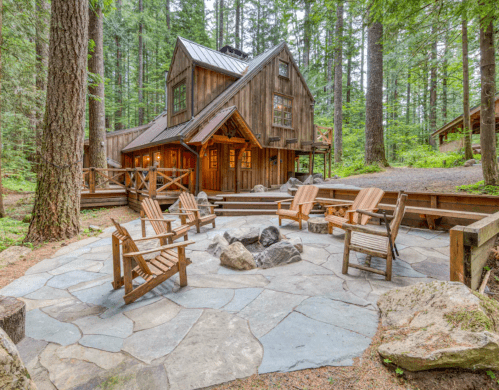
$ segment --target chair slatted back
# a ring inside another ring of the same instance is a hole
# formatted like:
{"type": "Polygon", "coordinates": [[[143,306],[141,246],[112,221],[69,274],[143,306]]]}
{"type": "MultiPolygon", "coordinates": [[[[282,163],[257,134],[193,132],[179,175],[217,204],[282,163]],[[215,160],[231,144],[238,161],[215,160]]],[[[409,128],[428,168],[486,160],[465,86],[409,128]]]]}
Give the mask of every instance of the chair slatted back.
{"type": "MultiPolygon", "coordinates": [[[[179,197],[179,203],[181,208],[190,209],[197,209],[198,207],[196,200],[193,194],[186,192],[182,192],[179,197]]],[[[187,217],[188,222],[193,222],[196,220],[195,213],[193,212],[186,211],[187,217]]]]}
{"type": "MultiPolygon", "coordinates": [[[[299,211],[299,204],[307,202],[313,202],[318,194],[319,188],[315,186],[311,185],[304,185],[299,187],[290,206],[290,210],[299,211]]],[[[302,206],[302,215],[308,215],[314,206],[313,203],[307,203],[302,206]]]]}
{"type": "Polygon", "coordinates": [[[401,222],[405,213],[405,208],[407,200],[408,195],[401,192],[398,196],[396,207],[394,212],[392,221],[390,223],[390,227],[392,238],[392,242],[395,242],[395,237],[396,239],[401,223],[401,222]]]}
{"type": "MultiPolygon", "coordinates": [[[[123,252],[127,253],[140,252],[136,244],[133,240],[126,228],[123,227],[113,219],[111,217],[111,220],[115,226],[119,234],[125,237],[123,244],[123,252]]],[[[149,275],[153,274],[148,266],[147,262],[145,260],[142,255],[136,255],[138,256],[133,256],[133,258],[139,266],[143,272],[149,275]]]]}
{"type": "MultiPolygon", "coordinates": [[[[142,207],[148,219],[163,219],[163,214],[159,204],[157,201],[150,198],[145,198],[142,202],[142,207]]],[[[168,233],[168,223],[159,221],[149,221],[151,224],[154,230],[157,235],[168,233]]]]}
{"type": "MultiPolygon", "coordinates": [[[[380,189],[372,187],[374,188],[365,188],[360,190],[352,205],[351,210],[370,210],[376,208],[379,203],[384,195],[384,191],[380,189]]],[[[371,216],[366,215],[362,215],[360,224],[363,225],[367,224],[371,216]]],[[[358,213],[353,213],[353,221],[357,224],[358,213]]]]}

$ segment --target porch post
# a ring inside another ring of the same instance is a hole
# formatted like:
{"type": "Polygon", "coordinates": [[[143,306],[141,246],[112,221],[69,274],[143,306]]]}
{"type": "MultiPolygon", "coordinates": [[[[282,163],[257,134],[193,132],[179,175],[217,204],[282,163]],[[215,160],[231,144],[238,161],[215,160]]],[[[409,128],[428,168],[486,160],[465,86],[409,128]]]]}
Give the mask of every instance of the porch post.
{"type": "Polygon", "coordinates": [[[313,173],[313,159],[312,152],[310,152],[309,155],[309,175],[312,175],[313,173]]]}

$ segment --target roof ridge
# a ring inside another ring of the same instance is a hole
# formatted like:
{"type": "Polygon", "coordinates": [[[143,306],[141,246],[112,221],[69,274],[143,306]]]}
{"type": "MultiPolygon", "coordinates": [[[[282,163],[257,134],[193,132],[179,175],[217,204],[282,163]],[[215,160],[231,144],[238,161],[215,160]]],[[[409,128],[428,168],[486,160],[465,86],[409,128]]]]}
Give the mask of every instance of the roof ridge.
{"type": "Polygon", "coordinates": [[[243,63],[247,65],[250,61],[245,61],[232,56],[226,54],[219,51],[200,44],[185,38],[178,36],[179,39],[187,41],[192,44],[199,46],[223,56],[232,59],[230,60],[235,60],[243,63]]]}

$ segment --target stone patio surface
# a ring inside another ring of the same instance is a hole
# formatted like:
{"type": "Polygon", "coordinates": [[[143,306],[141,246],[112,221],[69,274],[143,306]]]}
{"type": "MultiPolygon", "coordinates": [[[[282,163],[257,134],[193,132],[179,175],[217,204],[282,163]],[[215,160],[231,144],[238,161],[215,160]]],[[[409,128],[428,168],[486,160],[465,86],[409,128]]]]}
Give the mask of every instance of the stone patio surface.
{"type": "MultiPolygon", "coordinates": [[[[289,238],[300,237],[304,243],[303,261],[276,268],[236,271],[221,267],[219,260],[205,252],[213,236],[233,228],[255,226],[261,228],[279,223],[275,217],[254,216],[250,217],[217,217],[217,229],[203,227],[199,235],[192,228],[188,237],[196,241],[186,252],[193,263],[187,268],[188,287],[178,288],[178,274],[132,304],[124,305],[122,289],[116,291],[111,288],[112,273],[111,228],[99,236],[77,242],[59,250],[53,258],[44,260],[28,270],[24,276],[0,290],[1,295],[19,297],[27,303],[26,338],[17,346],[39,390],[56,389],[197,389],[249,376],[256,373],[283,372],[330,365],[335,366],[350,365],[369,345],[378,325],[376,302],[379,296],[390,289],[436,279],[447,280],[449,273],[449,233],[402,228],[397,241],[401,259],[394,261],[393,281],[387,282],[379,275],[350,268],[348,275],[341,275],[344,232],[336,229],[333,236],[308,233],[306,224],[300,232],[297,223],[289,222],[280,231],[289,238]]],[[[134,237],[140,236],[140,222],[136,220],[125,225],[134,237]]],[[[363,255],[351,253],[351,261],[363,263],[363,255]]],[[[384,267],[384,262],[373,259],[373,267],[384,267]]],[[[147,234],[154,235],[149,226],[147,234]]]]}

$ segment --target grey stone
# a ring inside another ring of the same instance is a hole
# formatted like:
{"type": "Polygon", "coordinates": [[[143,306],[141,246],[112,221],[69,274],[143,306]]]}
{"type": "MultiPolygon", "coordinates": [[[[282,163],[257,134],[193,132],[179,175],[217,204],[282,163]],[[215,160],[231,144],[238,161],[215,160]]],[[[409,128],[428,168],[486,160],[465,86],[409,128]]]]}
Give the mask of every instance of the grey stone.
{"type": "Polygon", "coordinates": [[[256,253],[257,254],[265,250],[265,247],[259,242],[254,242],[256,243],[246,245],[245,248],[251,253],[252,253],[254,257],[256,253]]]}
{"type": "Polygon", "coordinates": [[[199,192],[196,198],[196,201],[198,205],[200,212],[200,216],[205,216],[211,214],[210,209],[211,208],[206,206],[209,205],[209,201],[208,196],[205,192],[201,191],[202,192],[199,192]]]}
{"type": "Polygon", "coordinates": [[[83,317],[73,322],[75,324],[79,327],[84,335],[102,335],[123,338],[130,336],[133,332],[133,322],[121,313],[115,315],[112,317],[103,319],[98,316],[91,316],[83,317]]]}
{"type": "Polygon", "coordinates": [[[277,267],[265,269],[259,268],[257,271],[258,273],[268,277],[276,276],[309,275],[333,275],[333,272],[323,267],[319,266],[307,261],[300,261],[281,267],[277,267]]]}
{"type": "Polygon", "coordinates": [[[29,275],[41,273],[44,273],[59,267],[67,263],[75,260],[78,257],[71,254],[70,255],[62,256],[43,260],[33,266],[26,271],[25,275],[29,275]]]}
{"type": "Polygon", "coordinates": [[[75,271],[71,271],[52,277],[47,283],[48,286],[61,289],[65,289],[72,286],[80,283],[89,281],[103,277],[98,273],[90,272],[82,270],[77,270],[75,271]]]}
{"type": "Polygon", "coordinates": [[[263,350],[260,344],[251,333],[246,321],[228,313],[211,310],[206,310],[182,342],[166,359],[164,364],[167,371],[171,390],[186,390],[203,388],[256,374],[257,368],[261,361],[263,354],[263,350]]]}
{"type": "Polygon", "coordinates": [[[287,241],[297,249],[299,253],[302,253],[303,251],[304,250],[302,241],[300,237],[294,237],[287,240],[287,241]]]}
{"type": "Polygon", "coordinates": [[[496,331],[499,320],[497,301],[472,291],[462,283],[434,281],[430,283],[422,283],[392,290],[384,294],[378,301],[383,327],[382,343],[378,348],[378,352],[385,358],[391,359],[396,366],[412,371],[456,367],[470,369],[499,369],[499,335],[496,331]]]}
{"type": "Polygon", "coordinates": [[[464,162],[463,167],[470,167],[477,163],[475,159],[470,159],[464,162]]]}
{"type": "Polygon", "coordinates": [[[12,246],[0,252],[0,267],[17,262],[19,260],[27,256],[33,249],[27,247],[21,246],[12,246]]]}
{"type": "Polygon", "coordinates": [[[269,226],[265,228],[261,231],[260,238],[260,243],[265,247],[267,247],[280,241],[280,236],[281,236],[280,232],[278,228],[274,226],[269,226]]]}
{"type": "Polygon", "coordinates": [[[429,257],[426,261],[421,262],[411,265],[415,270],[429,277],[437,279],[446,281],[450,280],[450,266],[449,262],[443,262],[441,259],[429,257]]]}
{"type": "Polygon", "coordinates": [[[301,256],[303,260],[306,260],[318,265],[320,265],[326,262],[327,261],[330,254],[327,250],[323,248],[319,248],[308,245],[305,245],[304,249],[303,247],[303,252],[301,256]]]}
{"type": "Polygon", "coordinates": [[[73,254],[79,255],[90,251],[92,249],[86,246],[101,239],[97,237],[90,237],[85,239],[74,242],[68,245],[63,246],[55,253],[53,257],[56,257],[68,254],[68,253],[73,252],[73,254]]]}
{"type": "Polygon", "coordinates": [[[108,237],[110,238],[106,238],[100,239],[89,244],[89,245],[86,246],[90,248],[95,248],[112,245],[112,238],[108,237]]]}
{"type": "Polygon", "coordinates": [[[324,218],[318,217],[314,217],[312,218],[311,218],[307,221],[308,231],[315,234],[328,234],[328,223],[324,218]]]}
{"type": "Polygon", "coordinates": [[[179,213],[179,208],[180,202],[178,198],[168,209],[169,212],[172,213],[179,213]]]}
{"type": "Polygon", "coordinates": [[[85,303],[73,298],[74,299],[65,300],[52,305],[41,309],[43,312],[60,321],[65,322],[71,322],[75,321],[80,318],[90,316],[94,316],[99,315],[105,312],[106,308],[101,306],[97,306],[85,303]]]}
{"type": "MultiPolygon", "coordinates": [[[[392,274],[398,276],[416,278],[421,277],[425,277],[427,276],[419,272],[415,271],[411,265],[404,261],[397,258],[392,260],[392,274]]],[[[381,270],[386,270],[386,261],[387,260],[375,257],[372,257],[370,263],[370,267],[381,270]]],[[[366,265],[366,257],[362,253],[362,256],[357,256],[358,260],[361,265],[366,265]]],[[[370,272],[368,276],[373,276],[370,272]]]]}
{"type": "Polygon", "coordinates": [[[51,300],[67,298],[72,298],[71,294],[70,294],[65,290],[58,289],[46,286],[45,286],[25,296],[25,298],[37,300],[51,300]]]}
{"type": "Polygon", "coordinates": [[[417,263],[426,260],[427,256],[424,254],[416,250],[416,248],[415,248],[408,247],[401,250],[399,248],[399,258],[404,261],[411,264],[417,263]]]}
{"type": "Polygon", "coordinates": [[[26,314],[26,336],[34,339],[57,343],[61,345],[68,345],[77,342],[81,336],[79,329],[75,325],[61,322],[49,316],[38,309],[34,309],[26,314]]]}
{"type": "Polygon", "coordinates": [[[123,346],[123,350],[129,353],[138,359],[149,364],[154,360],[166,355],[173,351],[186,335],[202,314],[202,310],[190,310],[183,310],[174,318],[170,321],[154,328],[149,329],[134,333],[134,334],[126,339],[123,346]]]}
{"type": "Polygon", "coordinates": [[[110,352],[119,352],[123,345],[124,340],[122,338],[109,336],[105,335],[85,335],[79,340],[79,344],[83,345],[83,346],[97,349],[110,352]]]}
{"type": "Polygon", "coordinates": [[[38,340],[28,337],[23,338],[16,346],[21,357],[26,367],[29,371],[37,364],[38,360],[38,356],[48,344],[48,342],[43,340],[38,340]]]}
{"type": "Polygon", "coordinates": [[[82,290],[87,289],[98,286],[100,286],[112,281],[113,279],[111,275],[105,275],[101,273],[98,273],[99,277],[99,278],[84,282],[81,282],[70,287],[66,289],[71,293],[82,290]]]}
{"type": "Polygon", "coordinates": [[[240,242],[244,245],[252,244],[259,240],[260,233],[259,228],[252,227],[254,228],[244,228],[232,229],[224,232],[224,237],[230,245],[235,242],[240,242]]]}
{"type": "Polygon", "coordinates": [[[378,314],[371,310],[361,307],[336,300],[331,299],[325,297],[312,297],[302,302],[295,310],[312,319],[340,327],[363,335],[372,338],[376,333],[378,325],[378,314]]]}
{"type": "Polygon", "coordinates": [[[292,177],[284,184],[280,187],[280,192],[286,192],[291,188],[297,188],[298,186],[303,184],[301,181],[296,178],[292,177]]]}
{"type": "Polygon", "coordinates": [[[260,288],[244,288],[242,289],[238,289],[234,290],[234,295],[232,299],[228,304],[223,307],[223,310],[231,312],[237,312],[241,310],[254,300],[264,290],[260,288]]]}
{"type": "Polygon", "coordinates": [[[267,333],[272,329],[298,305],[306,298],[305,296],[289,294],[268,290],[264,290],[257,298],[237,314],[239,316],[248,320],[250,325],[251,330],[255,336],[259,338],[267,333]]]}
{"type": "Polygon", "coordinates": [[[329,299],[343,302],[348,303],[354,305],[365,307],[372,307],[372,304],[368,301],[357,296],[349,291],[338,291],[332,292],[323,296],[329,299]]]}
{"type": "Polygon", "coordinates": [[[231,275],[218,274],[214,275],[210,274],[211,275],[194,275],[189,278],[189,286],[192,287],[221,288],[235,289],[240,288],[257,287],[264,287],[269,284],[269,280],[262,275],[244,275],[238,274],[234,275],[230,274],[231,275]]]}
{"type": "Polygon", "coordinates": [[[271,245],[262,252],[256,256],[256,262],[260,268],[270,268],[282,265],[287,264],[293,263],[301,260],[300,254],[296,248],[290,243],[286,241],[281,241],[272,245],[271,245]]]}
{"type": "Polygon", "coordinates": [[[216,273],[220,267],[220,260],[214,256],[210,255],[205,252],[197,251],[193,251],[186,256],[191,260],[192,264],[187,269],[188,276],[202,274],[212,274],[216,273]]]}
{"type": "Polygon", "coordinates": [[[254,193],[260,193],[268,191],[266,190],[268,189],[264,186],[260,184],[258,184],[253,187],[253,189],[249,192],[254,193]]]}
{"type": "Polygon", "coordinates": [[[71,271],[82,270],[86,270],[92,267],[98,266],[101,268],[102,267],[102,263],[98,261],[87,260],[79,258],[71,262],[65,264],[48,272],[52,275],[59,275],[71,271]]]}
{"type": "Polygon", "coordinates": [[[212,240],[212,243],[208,246],[207,251],[207,252],[219,258],[223,250],[227,248],[229,245],[228,241],[222,236],[220,235],[215,235],[212,240]]]}
{"type": "Polygon", "coordinates": [[[303,185],[312,185],[313,183],[314,178],[313,175],[310,175],[303,181],[303,185]]]}
{"type": "Polygon", "coordinates": [[[7,296],[22,297],[31,293],[39,289],[44,286],[49,279],[52,278],[52,275],[45,273],[39,273],[37,274],[23,276],[15,280],[5,287],[0,290],[0,295],[7,296]]]}
{"type": "MultiPolygon", "coordinates": [[[[334,291],[343,291],[343,280],[333,275],[303,275],[305,276],[298,275],[296,276],[275,276],[266,288],[272,290],[286,292],[292,294],[298,294],[312,296],[324,295],[334,291]]],[[[362,282],[366,285],[365,281],[362,282]]]]}
{"type": "Polygon", "coordinates": [[[271,372],[285,372],[325,366],[349,366],[353,364],[353,359],[361,356],[371,343],[371,339],[356,333],[328,324],[308,318],[298,313],[292,313],[271,331],[260,339],[265,352],[262,362],[258,370],[260,374],[271,372]]]}
{"type": "Polygon", "coordinates": [[[422,247],[413,247],[415,248],[410,248],[427,257],[438,258],[444,260],[445,262],[449,262],[450,251],[450,247],[448,248],[436,248],[438,249],[430,248],[429,249],[422,247]],[[445,251],[442,249],[446,249],[445,251]]]}
{"type": "Polygon", "coordinates": [[[134,332],[139,331],[155,327],[169,321],[173,318],[183,309],[175,303],[167,299],[162,299],[157,302],[123,313],[134,322],[134,332]]]}
{"type": "Polygon", "coordinates": [[[100,231],[102,230],[101,227],[100,227],[96,225],[89,225],[89,230],[92,231],[100,231]]]}
{"type": "Polygon", "coordinates": [[[234,291],[230,289],[202,288],[196,288],[191,290],[181,290],[178,292],[165,295],[165,297],[182,306],[188,308],[207,308],[218,309],[224,306],[234,298],[234,291]]]}
{"type": "Polygon", "coordinates": [[[253,256],[245,247],[241,242],[235,241],[227,247],[221,252],[220,259],[220,263],[225,266],[233,269],[244,270],[248,270],[256,268],[256,264],[253,258],[253,256]]]}

